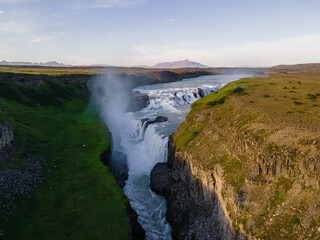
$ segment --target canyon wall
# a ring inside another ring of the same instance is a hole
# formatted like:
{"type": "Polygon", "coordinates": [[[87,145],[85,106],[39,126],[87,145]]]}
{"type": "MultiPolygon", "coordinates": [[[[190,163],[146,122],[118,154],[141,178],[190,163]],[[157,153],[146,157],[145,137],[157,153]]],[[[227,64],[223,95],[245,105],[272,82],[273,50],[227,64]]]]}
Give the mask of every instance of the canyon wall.
{"type": "Polygon", "coordinates": [[[319,109],[316,104],[317,96],[315,89],[319,89],[319,83],[311,73],[278,74],[266,79],[244,79],[229,84],[220,90],[194,103],[185,121],[171,137],[169,145],[169,156],[167,165],[169,174],[169,178],[165,193],[168,208],[167,217],[172,226],[174,239],[314,239],[320,237],[320,195],[319,191],[320,175],[320,155],[319,144],[320,136],[319,109]]]}

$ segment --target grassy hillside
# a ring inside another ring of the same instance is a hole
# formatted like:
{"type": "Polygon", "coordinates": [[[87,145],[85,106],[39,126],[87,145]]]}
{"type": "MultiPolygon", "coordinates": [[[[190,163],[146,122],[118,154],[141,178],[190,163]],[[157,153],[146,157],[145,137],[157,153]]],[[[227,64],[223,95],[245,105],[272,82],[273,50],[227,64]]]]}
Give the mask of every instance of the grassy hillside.
{"type": "Polygon", "coordinates": [[[285,65],[280,65],[271,67],[259,68],[232,68],[228,67],[206,68],[188,68],[172,69],[150,68],[128,67],[94,67],[96,66],[88,67],[59,67],[37,66],[20,66],[0,65],[0,73],[33,74],[37,75],[41,74],[53,76],[58,76],[68,74],[97,74],[107,72],[118,74],[146,75],[151,76],[160,72],[169,71],[177,74],[197,72],[198,71],[202,71],[214,74],[221,74],[244,73],[257,73],[264,72],[307,71],[320,71],[320,63],[309,63],[307,64],[285,65]]]}
{"type": "MultiPolygon", "coordinates": [[[[101,73],[108,72],[115,74],[133,74],[131,75],[140,74],[145,74],[150,75],[168,70],[168,71],[179,74],[187,72],[191,72],[202,71],[202,69],[197,68],[168,69],[161,69],[137,68],[131,67],[133,68],[123,67],[55,67],[33,66],[12,66],[0,65],[0,73],[5,73],[28,74],[33,74],[37,75],[42,74],[49,75],[58,76],[66,74],[97,74],[101,73]]],[[[209,71],[209,69],[203,69],[205,71],[209,71]]]]}
{"type": "Polygon", "coordinates": [[[130,233],[129,220],[126,216],[126,201],[122,192],[116,185],[112,175],[108,173],[107,169],[100,161],[100,154],[110,146],[109,132],[99,121],[97,114],[94,109],[87,106],[89,94],[86,88],[78,84],[65,84],[48,82],[38,87],[30,87],[18,86],[4,82],[0,82],[0,118],[8,120],[13,127],[15,136],[14,144],[16,149],[12,156],[0,163],[0,170],[9,166],[23,171],[30,155],[42,158],[42,174],[45,178],[43,183],[28,197],[18,196],[15,206],[8,209],[1,209],[0,229],[3,229],[3,239],[128,239],[130,233]]]}
{"type": "Polygon", "coordinates": [[[320,239],[320,194],[319,190],[320,170],[320,117],[320,72],[314,72],[294,73],[271,74],[269,78],[242,79],[227,85],[220,90],[194,103],[191,110],[185,121],[178,129],[173,138],[177,148],[177,155],[181,157],[188,155],[195,165],[212,172],[219,171],[223,173],[223,187],[222,196],[235,229],[240,230],[259,238],[266,239],[320,239]]]}

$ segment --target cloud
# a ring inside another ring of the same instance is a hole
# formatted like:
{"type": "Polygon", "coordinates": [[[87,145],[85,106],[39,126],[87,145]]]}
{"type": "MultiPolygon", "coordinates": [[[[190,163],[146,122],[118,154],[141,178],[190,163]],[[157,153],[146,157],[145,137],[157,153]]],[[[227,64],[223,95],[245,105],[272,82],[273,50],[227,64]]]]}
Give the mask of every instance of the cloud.
{"type": "Polygon", "coordinates": [[[98,8],[104,8],[121,7],[125,7],[130,6],[143,4],[149,0],[76,0],[72,2],[71,8],[78,9],[98,8]]]}
{"type": "Polygon", "coordinates": [[[28,36],[28,40],[31,42],[36,44],[39,43],[46,41],[50,41],[55,40],[64,35],[66,35],[67,34],[63,32],[59,32],[57,33],[53,32],[45,35],[41,35],[33,34],[28,36]]]}
{"type": "Polygon", "coordinates": [[[8,22],[0,22],[0,33],[11,33],[16,32],[16,29],[19,28],[16,23],[15,21],[10,21],[8,22]]]}
{"type": "Polygon", "coordinates": [[[5,13],[4,12],[4,11],[0,10],[0,15],[5,13]]]}
{"type": "Polygon", "coordinates": [[[61,19],[65,19],[67,18],[63,16],[58,14],[53,14],[54,17],[61,19]]]}
{"type": "Polygon", "coordinates": [[[164,23],[170,23],[175,21],[175,19],[171,18],[172,19],[167,19],[162,22],[164,23]]]}
{"type": "Polygon", "coordinates": [[[11,26],[15,24],[17,22],[13,21],[10,21],[12,22],[0,22],[0,26],[11,26]]]}
{"type": "Polygon", "coordinates": [[[19,35],[23,34],[24,36],[27,34],[32,32],[37,28],[38,24],[30,21],[20,19],[14,20],[13,19],[11,20],[3,21],[2,23],[0,20],[0,35],[13,34],[19,34],[19,35]]]}
{"type": "Polygon", "coordinates": [[[117,32],[106,32],[106,35],[113,35],[117,34],[117,32]]]}
{"type": "Polygon", "coordinates": [[[149,45],[136,45],[132,46],[133,60],[133,64],[140,64],[144,63],[153,64],[164,61],[172,61],[182,59],[188,59],[201,62],[202,63],[211,66],[271,66],[281,64],[290,64],[312,62],[320,62],[320,34],[313,34],[280,39],[267,42],[251,42],[222,48],[208,47],[203,47],[190,43],[175,43],[163,46],[149,45]]]}
{"type": "Polygon", "coordinates": [[[41,38],[37,38],[35,39],[31,39],[31,42],[34,43],[39,43],[45,40],[46,39],[41,38]]]}
{"type": "Polygon", "coordinates": [[[0,4],[11,4],[21,2],[25,0],[0,0],[0,4]]]}

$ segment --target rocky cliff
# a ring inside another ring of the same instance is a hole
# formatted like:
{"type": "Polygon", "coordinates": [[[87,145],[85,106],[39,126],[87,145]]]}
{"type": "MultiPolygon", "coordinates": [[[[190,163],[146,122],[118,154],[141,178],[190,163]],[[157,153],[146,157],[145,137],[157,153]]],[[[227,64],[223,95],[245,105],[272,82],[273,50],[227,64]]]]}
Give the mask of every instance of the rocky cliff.
{"type": "Polygon", "coordinates": [[[264,79],[245,79],[229,84],[222,89],[194,103],[190,112],[185,121],[171,138],[168,163],[169,173],[169,184],[166,188],[168,209],[167,216],[173,228],[173,239],[320,239],[320,194],[319,190],[320,176],[320,151],[318,143],[320,139],[320,110],[318,106],[320,73],[296,73],[294,74],[276,74],[264,79]]]}
{"type": "Polygon", "coordinates": [[[4,120],[0,120],[0,150],[9,145],[14,138],[14,136],[13,131],[11,126],[8,122],[4,120]]]}
{"type": "MultiPolygon", "coordinates": [[[[59,75],[36,74],[18,73],[4,72],[0,72],[0,82],[5,82],[12,83],[19,86],[36,87],[43,85],[47,81],[56,83],[67,84],[78,84],[86,86],[87,82],[92,79],[96,77],[103,76],[103,70],[101,70],[101,73],[91,74],[73,74],[63,73],[59,75]]],[[[187,78],[191,78],[198,77],[204,75],[212,74],[211,72],[202,70],[191,70],[193,69],[180,70],[177,72],[166,70],[144,70],[144,71],[135,73],[135,70],[126,69],[127,72],[121,72],[121,67],[118,71],[114,69],[110,71],[114,77],[131,80],[133,87],[141,85],[159,83],[169,82],[181,80],[187,78]]]]}
{"type": "Polygon", "coordinates": [[[13,130],[11,126],[8,122],[4,120],[0,120],[0,161],[8,157],[12,151],[13,147],[11,143],[13,141],[14,137],[13,130]]]}

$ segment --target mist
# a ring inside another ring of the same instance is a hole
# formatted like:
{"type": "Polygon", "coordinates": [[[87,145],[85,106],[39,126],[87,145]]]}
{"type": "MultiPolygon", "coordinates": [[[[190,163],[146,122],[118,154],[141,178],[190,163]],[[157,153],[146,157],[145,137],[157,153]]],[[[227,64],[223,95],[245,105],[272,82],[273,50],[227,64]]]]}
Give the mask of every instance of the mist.
{"type": "Polygon", "coordinates": [[[128,79],[125,79],[111,73],[107,73],[99,76],[89,83],[89,88],[92,93],[92,99],[94,104],[98,107],[101,119],[106,126],[108,126],[109,130],[112,134],[112,146],[117,150],[121,150],[121,137],[124,133],[125,129],[129,128],[126,113],[129,107],[129,99],[132,82],[128,79]]]}
{"type": "Polygon", "coordinates": [[[171,229],[165,217],[166,207],[165,200],[151,191],[149,187],[150,181],[150,171],[157,162],[164,162],[167,157],[167,150],[168,138],[164,137],[157,133],[155,127],[151,125],[145,128],[141,117],[146,117],[145,114],[139,115],[143,110],[134,113],[129,111],[134,108],[135,101],[132,100],[132,90],[133,86],[137,85],[136,79],[130,79],[129,77],[107,73],[92,80],[88,86],[92,94],[92,102],[98,108],[102,122],[107,126],[112,136],[112,146],[111,161],[113,166],[126,164],[128,173],[122,186],[126,195],[130,200],[131,205],[139,215],[138,220],[144,229],[148,229],[146,232],[147,239],[157,239],[159,234],[165,239],[171,239],[171,229]]]}
{"type": "MultiPolygon", "coordinates": [[[[92,93],[92,101],[98,108],[102,122],[106,125],[111,133],[112,139],[112,160],[118,160],[128,165],[129,175],[142,174],[149,174],[155,163],[150,160],[150,156],[154,156],[156,151],[152,148],[158,144],[154,142],[152,146],[140,141],[139,137],[137,137],[142,130],[142,122],[134,117],[134,113],[128,110],[135,109],[134,105],[135,103],[132,99],[132,89],[135,84],[133,79],[110,73],[107,73],[98,77],[89,83],[89,88],[92,93]],[[124,154],[126,159],[123,159],[124,154]]],[[[145,133],[146,135],[150,135],[150,138],[154,138],[154,130],[151,126],[145,133]]],[[[163,138],[159,138],[158,141],[163,142],[163,138]]],[[[159,159],[159,157],[153,157],[151,158],[159,159]]],[[[157,138],[152,140],[157,142],[157,138]]]]}

